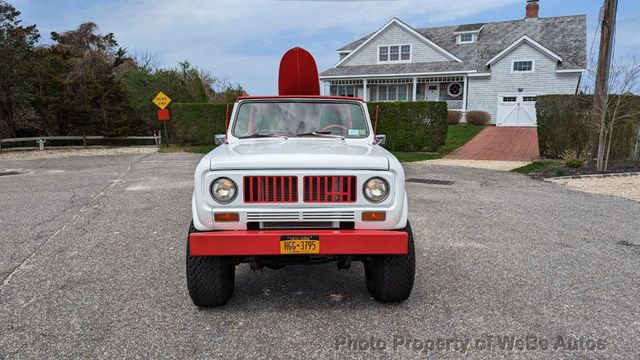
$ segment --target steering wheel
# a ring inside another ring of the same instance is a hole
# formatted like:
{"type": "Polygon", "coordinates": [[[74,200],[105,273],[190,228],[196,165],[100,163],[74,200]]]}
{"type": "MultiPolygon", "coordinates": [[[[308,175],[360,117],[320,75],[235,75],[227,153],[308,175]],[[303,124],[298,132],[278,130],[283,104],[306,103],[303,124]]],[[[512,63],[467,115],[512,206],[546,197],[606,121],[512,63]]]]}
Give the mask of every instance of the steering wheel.
{"type": "Polygon", "coordinates": [[[327,126],[320,131],[323,132],[333,129],[338,128],[342,130],[343,130],[343,134],[349,133],[348,132],[348,128],[344,126],[336,124],[331,125],[327,126]]]}

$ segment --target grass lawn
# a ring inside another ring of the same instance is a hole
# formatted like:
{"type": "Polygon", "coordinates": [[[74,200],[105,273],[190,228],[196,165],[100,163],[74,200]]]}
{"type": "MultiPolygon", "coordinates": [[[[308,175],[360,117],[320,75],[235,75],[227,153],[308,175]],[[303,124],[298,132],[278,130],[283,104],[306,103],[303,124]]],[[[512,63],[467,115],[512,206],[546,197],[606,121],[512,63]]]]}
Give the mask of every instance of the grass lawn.
{"type": "Polygon", "coordinates": [[[524,174],[528,174],[534,171],[544,170],[545,169],[558,167],[561,165],[556,161],[544,160],[539,161],[535,161],[524,166],[511,170],[513,172],[524,174]]]}
{"type": "MultiPolygon", "coordinates": [[[[535,179],[541,179],[553,177],[594,174],[598,174],[594,163],[587,164],[577,167],[558,159],[542,159],[510,171],[527,175],[535,179]]],[[[619,173],[636,172],[640,170],[640,162],[638,162],[623,160],[625,161],[617,161],[609,164],[609,169],[606,173],[619,173]]]]}
{"type": "Polygon", "coordinates": [[[438,151],[443,155],[445,155],[464,145],[474,137],[486,127],[481,126],[469,125],[448,125],[448,133],[446,142],[438,151]]]}
{"type": "Polygon", "coordinates": [[[391,151],[401,162],[410,162],[426,160],[438,159],[460,147],[469,141],[481,131],[485,128],[483,126],[467,125],[449,125],[446,143],[440,147],[438,153],[416,152],[409,152],[391,151]]]}
{"type": "MultiPolygon", "coordinates": [[[[438,152],[413,152],[391,151],[401,162],[412,162],[426,160],[438,159],[451,152],[463,145],[485,128],[481,126],[467,125],[449,125],[447,139],[445,144],[441,146],[438,152]]],[[[159,151],[164,153],[179,152],[189,152],[206,154],[216,147],[214,145],[192,146],[188,147],[182,146],[171,145],[167,146],[162,146],[159,151]]]]}
{"type": "Polygon", "coordinates": [[[581,168],[571,168],[567,167],[564,161],[558,160],[541,159],[516,169],[510,171],[526,175],[534,179],[542,179],[552,177],[565,176],[575,174],[579,174],[585,170],[581,168]]]}
{"type": "Polygon", "coordinates": [[[396,158],[401,162],[412,162],[426,160],[438,159],[443,156],[439,153],[415,152],[391,151],[396,158]]]}

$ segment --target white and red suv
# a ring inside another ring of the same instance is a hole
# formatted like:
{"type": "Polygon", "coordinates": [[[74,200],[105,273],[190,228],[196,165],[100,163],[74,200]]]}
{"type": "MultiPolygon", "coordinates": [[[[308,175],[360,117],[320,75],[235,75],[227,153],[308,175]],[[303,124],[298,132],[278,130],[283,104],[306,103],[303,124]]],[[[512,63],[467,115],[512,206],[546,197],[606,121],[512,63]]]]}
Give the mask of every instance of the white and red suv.
{"type": "Polygon", "coordinates": [[[335,261],[339,268],[348,269],[352,261],[364,261],[367,288],[376,300],[387,302],[401,301],[408,298],[413,286],[415,267],[413,237],[407,217],[408,212],[403,169],[397,159],[381,146],[385,139],[383,135],[375,135],[365,102],[361,99],[312,95],[283,95],[266,97],[241,97],[235,103],[226,135],[215,135],[218,147],[202,158],[195,171],[192,205],[193,220],[189,233],[187,251],[187,282],[192,301],[199,306],[215,306],[224,304],[231,296],[234,288],[235,266],[246,262],[255,270],[264,266],[275,269],[291,264],[318,264],[335,261]]]}

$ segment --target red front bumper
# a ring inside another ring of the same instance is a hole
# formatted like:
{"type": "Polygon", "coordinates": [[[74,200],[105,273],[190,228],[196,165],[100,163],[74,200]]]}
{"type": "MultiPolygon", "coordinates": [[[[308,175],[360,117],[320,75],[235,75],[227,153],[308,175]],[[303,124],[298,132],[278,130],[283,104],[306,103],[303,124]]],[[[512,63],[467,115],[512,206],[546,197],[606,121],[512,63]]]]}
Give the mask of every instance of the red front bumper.
{"type": "Polygon", "coordinates": [[[408,254],[408,234],[403,231],[370,230],[250,230],[243,231],[194,232],[189,235],[190,251],[191,256],[236,256],[281,255],[280,250],[281,236],[294,236],[317,235],[319,239],[319,254],[330,255],[398,254],[408,254]]]}

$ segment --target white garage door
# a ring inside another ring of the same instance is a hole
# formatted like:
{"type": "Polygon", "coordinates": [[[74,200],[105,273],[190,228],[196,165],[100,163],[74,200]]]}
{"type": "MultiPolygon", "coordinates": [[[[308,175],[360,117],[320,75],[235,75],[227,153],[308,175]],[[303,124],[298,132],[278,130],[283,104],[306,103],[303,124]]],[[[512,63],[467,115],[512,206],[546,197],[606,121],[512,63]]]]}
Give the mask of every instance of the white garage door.
{"type": "Polygon", "coordinates": [[[500,96],[498,101],[497,122],[497,126],[536,126],[536,110],[535,108],[536,94],[505,94],[500,96]]]}

